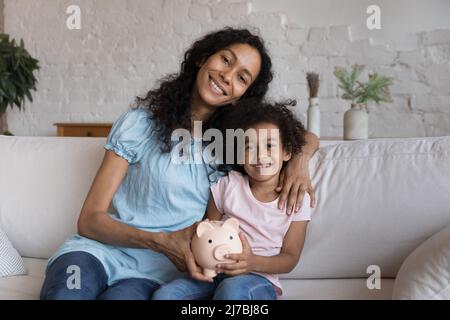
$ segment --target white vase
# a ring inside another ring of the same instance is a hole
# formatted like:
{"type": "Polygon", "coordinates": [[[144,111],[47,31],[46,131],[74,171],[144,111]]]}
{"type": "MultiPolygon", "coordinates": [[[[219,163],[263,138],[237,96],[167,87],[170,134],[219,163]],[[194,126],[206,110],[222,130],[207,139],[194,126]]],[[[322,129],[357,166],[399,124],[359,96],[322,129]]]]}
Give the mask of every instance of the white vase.
{"type": "Polygon", "coordinates": [[[309,106],[307,112],[307,129],[308,131],[313,133],[318,137],[320,137],[320,118],[319,99],[317,98],[310,98],[309,101],[309,106]]]}
{"type": "Polygon", "coordinates": [[[351,109],[347,110],[344,114],[344,140],[351,140],[368,139],[368,113],[365,104],[352,104],[351,109]]]}

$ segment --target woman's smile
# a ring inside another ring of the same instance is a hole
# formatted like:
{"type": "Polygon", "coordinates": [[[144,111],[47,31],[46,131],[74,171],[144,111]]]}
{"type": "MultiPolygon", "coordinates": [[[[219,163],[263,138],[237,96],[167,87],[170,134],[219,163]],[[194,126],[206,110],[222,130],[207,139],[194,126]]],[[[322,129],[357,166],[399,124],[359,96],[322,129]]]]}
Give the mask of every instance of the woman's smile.
{"type": "Polygon", "coordinates": [[[227,94],[225,90],[219,85],[217,81],[215,81],[209,74],[209,86],[213,92],[214,93],[220,96],[227,96],[227,94]]]}

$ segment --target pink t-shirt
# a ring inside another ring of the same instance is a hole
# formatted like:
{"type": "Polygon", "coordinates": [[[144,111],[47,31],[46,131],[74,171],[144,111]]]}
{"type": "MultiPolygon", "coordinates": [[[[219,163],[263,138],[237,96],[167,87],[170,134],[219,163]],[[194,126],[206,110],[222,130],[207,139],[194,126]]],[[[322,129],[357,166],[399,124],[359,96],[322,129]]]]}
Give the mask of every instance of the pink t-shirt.
{"type": "MultiPolygon", "coordinates": [[[[233,217],[239,220],[240,224],[240,228],[247,238],[254,254],[264,256],[273,256],[279,254],[282,246],[284,237],[292,221],[304,221],[311,220],[310,198],[308,193],[305,194],[301,208],[298,213],[287,215],[284,210],[278,209],[278,198],[271,202],[266,203],[260,201],[255,198],[250,188],[248,177],[236,171],[230,171],[228,175],[221,177],[217,183],[211,186],[211,190],[216,207],[223,215],[222,220],[233,217]]],[[[278,288],[277,293],[280,294],[282,288],[277,275],[261,273],[255,273],[265,277],[270,281],[278,288]]]]}

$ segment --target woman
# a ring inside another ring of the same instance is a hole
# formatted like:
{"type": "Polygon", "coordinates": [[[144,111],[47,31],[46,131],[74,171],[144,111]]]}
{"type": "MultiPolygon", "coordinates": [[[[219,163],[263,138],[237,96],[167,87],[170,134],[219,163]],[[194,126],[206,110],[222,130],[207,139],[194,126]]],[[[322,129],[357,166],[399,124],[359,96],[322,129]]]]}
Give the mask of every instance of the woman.
{"type": "MultiPolygon", "coordinates": [[[[115,123],[107,139],[105,156],[89,191],[78,220],[78,235],[71,236],[50,259],[41,293],[41,299],[148,299],[160,285],[180,276],[182,271],[188,270],[193,279],[208,281],[201,273],[193,258],[189,243],[197,222],[203,218],[209,196],[209,173],[207,164],[190,164],[180,165],[172,163],[170,155],[172,145],[171,134],[177,128],[192,129],[194,120],[207,121],[220,107],[229,105],[244,97],[262,98],[267,91],[269,83],[272,79],[271,62],[261,39],[245,30],[227,28],[207,35],[194,43],[184,56],[180,73],[166,78],[158,89],[150,91],[145,98],[136,100],[141,108],[130,110],[122,115],[115,123]],[[115,210],[114,214],[107,213],[111,202],[115,210]]],[[[281,192],[279,205],[284,206],[287,200],[287,212],[291,213],[299,208],[305,190],[311,194],[311,207],[314,197],[308,170],[308,160],[318,147],[317,137],[309,133],[304,152],[290,161],[284,173],[283,184],[276,189],[281,192]]]]}

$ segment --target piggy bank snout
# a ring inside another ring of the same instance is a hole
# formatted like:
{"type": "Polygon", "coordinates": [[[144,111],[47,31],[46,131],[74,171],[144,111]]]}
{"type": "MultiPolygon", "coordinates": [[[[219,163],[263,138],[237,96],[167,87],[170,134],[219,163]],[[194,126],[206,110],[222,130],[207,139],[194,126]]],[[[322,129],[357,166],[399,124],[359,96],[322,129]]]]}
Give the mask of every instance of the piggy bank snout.
{"type": "Polygon", "coordinates": [[[225,260],[225,255],[231,253],[231,248],[227,245],[218,245],[214,250],[214,258],[217,260],[225,260]]]}

